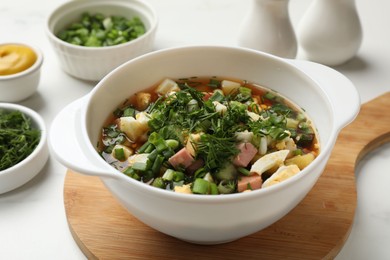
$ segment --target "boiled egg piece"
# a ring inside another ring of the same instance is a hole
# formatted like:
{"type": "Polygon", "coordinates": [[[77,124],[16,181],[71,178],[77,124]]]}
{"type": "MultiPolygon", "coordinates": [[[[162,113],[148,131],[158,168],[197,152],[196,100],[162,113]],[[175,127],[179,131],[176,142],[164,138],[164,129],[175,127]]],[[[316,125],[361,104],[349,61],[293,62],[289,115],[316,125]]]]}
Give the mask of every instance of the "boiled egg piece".
{"type": "Polygon", "coordinates": [[[258,159],[252,166],[250,170],[250,172],[256,173],[260,175],[264,172],[276,166],[282,165],[290,151],[288,150],[281,150],[279,151],[273,152],[265,155],[258,159]]]}
{"type": "Polygon", "coordinates": [[[294,164],[286,166],[282,166],[271,176],[262,184],[262,188],[268,187],[279,183],[293,176],[299,172],[300,170],[298,166],[294,164]]]}

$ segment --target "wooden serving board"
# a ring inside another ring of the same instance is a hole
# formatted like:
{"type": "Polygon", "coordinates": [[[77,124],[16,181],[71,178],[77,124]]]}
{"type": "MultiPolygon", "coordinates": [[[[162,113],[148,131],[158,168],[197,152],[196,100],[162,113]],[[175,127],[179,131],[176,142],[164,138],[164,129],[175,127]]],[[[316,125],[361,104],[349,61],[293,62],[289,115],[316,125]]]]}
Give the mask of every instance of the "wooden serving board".
{"type": "Polygon", "coordinates": [[[90,177],[68,171],[66,176],[64,188],[64,200],[67,217],[70,229],[77,243],[86,256],[90,259],[272,259],[332,259],[337,255],[349,235],[357,202],[355,182],[355,166],[365,154],[377,147],[390,140],[390,91],[384,95],[363,105],[357,119],[341,132],[326,168],[314,187],[301,203],[286,216],[271,226],[257,233],[230,243],[218,245],[204,246],[187,243],[161,233],[145,225],[130,214],[115,200],[97,177],[90,177]]]}

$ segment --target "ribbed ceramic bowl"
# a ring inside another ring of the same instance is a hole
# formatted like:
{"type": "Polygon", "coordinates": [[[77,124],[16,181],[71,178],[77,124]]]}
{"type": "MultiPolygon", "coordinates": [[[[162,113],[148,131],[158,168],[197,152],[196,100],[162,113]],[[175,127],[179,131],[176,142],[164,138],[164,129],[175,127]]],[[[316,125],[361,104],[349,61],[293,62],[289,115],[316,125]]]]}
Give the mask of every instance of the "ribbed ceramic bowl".
{"type": "Polygon", "coordinates": [[[20,72],[14,74],[6,75],[0,75],[0,102],[18,102],[23,100],[29,97],[35,93],[39,85],[41,71],[41,67],[43,62],[43,55],[41,51],[38,47],[25,43],[16,43],[12,42],[10,43],[1,43],[0,45],[20,45],[25,46],[33,50],[37,57],[35,63],[30,67],[20,72]]]}
{"type": "Polygon", "coordinates": [[[40,140],[33,152],[24,159],[18,163],[11,167],[4,170],[0,171],[0,194],[13,190],[21,186],[29,181],[34,177],[41,171],[49,157],[49,153],[47,143],[47,132],[45,124],[41,116],[33,110],[24,106],[8,103],[0,103],[0,110],[15,111],[19,111],[23,113],[26,117],[31,119],[31,122],[33,126],[41,131],[41,135],[40,140]]]}
{"type": "Polygon", "coordinates": [[[57,7],[48,17],[46,25],[46,33],[64,71],[77,78],[85,80],[97,81],[101,79],[112,70],[123,63],[142,54],[152,51],[158,22],[156,13],[152,7],[143,1],[139,0],[80,0],[76,1],[70,1],[57,7]],[[61,30],[80,19],[82,13],[89,12],[90,14],[101,13],[106,16],[113,15],[117,15],[131,18],[137,16],[142,20],[146,28],[146,33],[138,38],[119,45],[104,47],[87,47],[74,45],[61,40],[55,35],[61,30]]]}
{"type": "Polygon", "coordinates": [[[355,118],[360,108],[359,95],[350,81],[338,72],[322,65],[303,61],[287,60],[260,52],[239,48],[215,46],[194,46],[163,50],[151,53],[130,61],[116,69],[104,78],[88,95],[64,108],[53,122],[49,139],[51,149],[58,160],[71,169],[80,173],[99,176],[105,185],[130,213],[146,224],[164,233],[192,243],[211,244],[228,242],[256,232],[268,226],[282,218],[302,200],[314,185],[324,169],[340,130],[355,118]],[[102,127],[112,111],[128,97],[137,92],[149,87],[167,77],[180,78],[193,76],[215,76],[247,80],[275,90],[305,109],[317,127],[321,149],[319,156],[307,167],[298,174],[277,185],[245,193],[222,195],[210,195],[180,194],[156,188],[130,178],[116,170],[100,157],[96,149],[102,127]]]}

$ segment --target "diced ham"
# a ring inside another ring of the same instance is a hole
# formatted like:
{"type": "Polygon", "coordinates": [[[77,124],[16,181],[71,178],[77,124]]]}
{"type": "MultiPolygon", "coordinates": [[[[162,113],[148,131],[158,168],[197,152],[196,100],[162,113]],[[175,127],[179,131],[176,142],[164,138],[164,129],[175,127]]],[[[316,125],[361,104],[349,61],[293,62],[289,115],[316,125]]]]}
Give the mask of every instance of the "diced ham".
{"type": "Polygon", "coordinates": [[[182,148],[182,149],[168,159],[169,163],[176,169],[180,168],[181,167],[186,168],[190,166],[195,160],[190,153],[186,148],[182,148]]]}
{"type": "Polygon", "coordinates": [[[260,175],[256,174],[253,174],[249,176],[244,176],[238,181],[238,185],[237,186],[238,192],[242,192],[246,190],[253,190],[260,189],[262,184],[262,179],[260,175]]]}
{"type": "Polygon", "coordinates": [[[195,173],[198,169],[204,166],[204,160],[202,159],[198,159],[194,161],[191,165],[186,168],[186,173],[191,175],[195,173]]]}
{"type": "Polygon", "coordinates": [[[233,162],[234,165],[241,167],[246,167],[249,163],[254,157],[257,153],[258,151],[255,147],[255,146],[248,142],[244,143],[241,143],[237,145],[237,147],[240,151],[238,155],[235,158],[233,162]]]}

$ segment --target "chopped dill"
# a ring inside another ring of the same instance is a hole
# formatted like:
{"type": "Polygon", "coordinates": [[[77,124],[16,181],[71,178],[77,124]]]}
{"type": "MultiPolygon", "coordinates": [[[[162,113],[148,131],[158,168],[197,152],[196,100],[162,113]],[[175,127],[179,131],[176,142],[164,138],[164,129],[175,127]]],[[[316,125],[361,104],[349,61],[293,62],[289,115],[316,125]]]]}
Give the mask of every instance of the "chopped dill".
{"type": "Polygon", "coordinates": [[[8,111],[0,108],[0,171],[11,167],[20,162],[33,152],[40,140],[41,133],[39,129],[36,129],[32,126],[31,119],[19,111],[8,111]]]}

